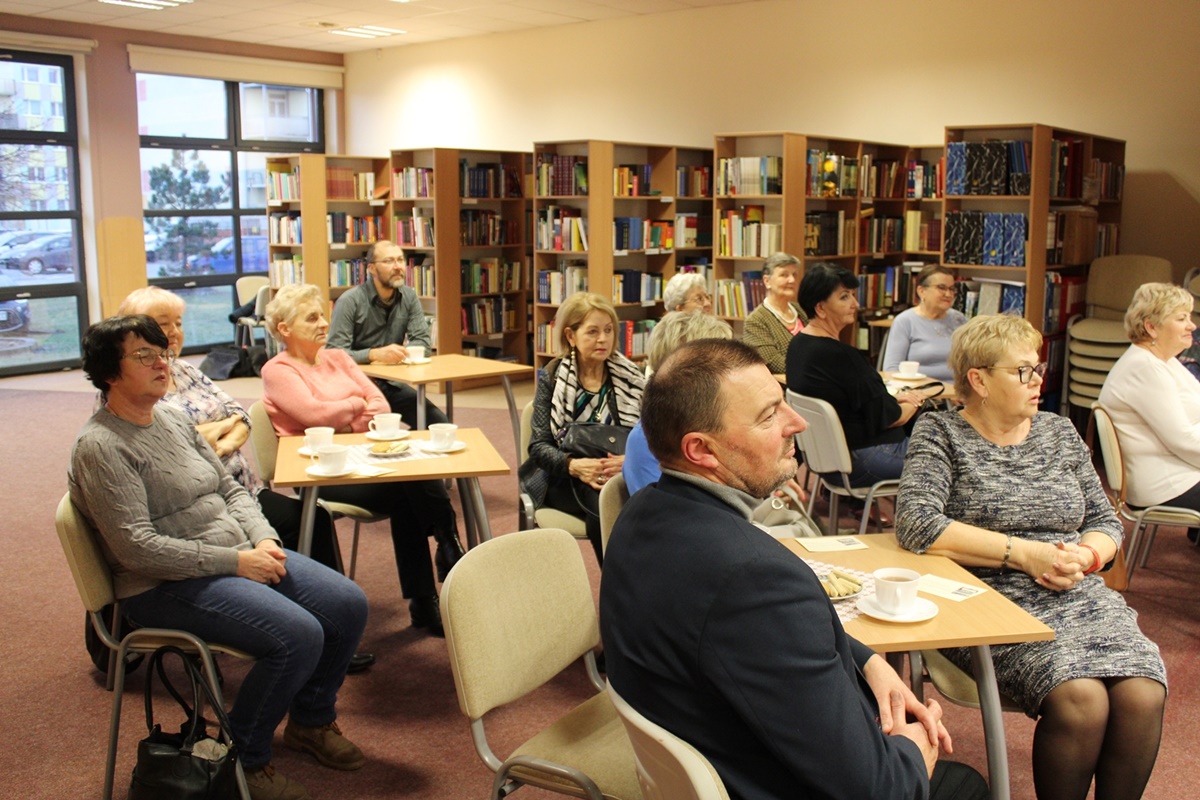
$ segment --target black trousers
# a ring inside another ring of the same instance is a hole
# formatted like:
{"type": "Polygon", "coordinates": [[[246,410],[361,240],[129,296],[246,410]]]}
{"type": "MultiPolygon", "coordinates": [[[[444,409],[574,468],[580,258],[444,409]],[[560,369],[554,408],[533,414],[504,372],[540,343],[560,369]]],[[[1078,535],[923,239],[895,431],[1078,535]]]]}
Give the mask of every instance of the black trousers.
{"type": "Polygon", "coordinates": [[[603,554],[601,530],[599,516],[599,492],[583,482],[568,476],[564,478],[550,478],[544,505],[585,519],[587,536],[593,547],[598,563],[603,566],[603,554]]]}
{"type": "Polygon", "coordinates": [[[930,781],[930,800],[989,800],[990,791],[987,783],[980,773],[970,766],[958,762],[939,760],[930,781]]]}

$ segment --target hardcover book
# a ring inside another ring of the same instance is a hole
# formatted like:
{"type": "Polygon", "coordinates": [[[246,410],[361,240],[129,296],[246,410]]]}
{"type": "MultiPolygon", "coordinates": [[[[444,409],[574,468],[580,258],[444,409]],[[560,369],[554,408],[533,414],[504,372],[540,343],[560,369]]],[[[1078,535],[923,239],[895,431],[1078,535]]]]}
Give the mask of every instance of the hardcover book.
{"type": "Polygon", "coordinates": [[[946,147],[945,193],[949,195],[966,195],[966,145],[962,142],[949,142],[946,147]]]}
{"type": "Polygon", "coordinates": [[[984,212],[982,259],[981,263],[987,265],[998,266],[1006,263],[1003,256],[1004,230],[1004,215],[996,212],[984,212]]]}

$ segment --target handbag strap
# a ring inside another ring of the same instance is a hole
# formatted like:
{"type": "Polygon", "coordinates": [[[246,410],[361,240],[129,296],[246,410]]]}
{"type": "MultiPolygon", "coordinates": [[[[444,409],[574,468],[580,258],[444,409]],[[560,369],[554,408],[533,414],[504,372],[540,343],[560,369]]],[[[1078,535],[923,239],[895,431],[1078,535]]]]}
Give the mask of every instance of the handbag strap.
{"type": "Polygon", "coordinates": [[[201,724],[203,708],[205,701],[213,711],[222,738],[232,747],[234,741],[230,721],[223,705],[214,694],[211,687],[194,662],[183,650],[176,646],[166,645],[157,649],[151,656],[147,672],[145,695],[145,706],[147,729],[152,732],[154,726],[152,703],[153,676],[156,672],[167,691],[184,711],[187,717],[183,748],[189,750],[195,742],[206,735],[205,725],[201,724]],[[193,705],[189,706],[165,673],[164,656],[168,654],[174,654],[179,657],[192,688],[193,705]]]}

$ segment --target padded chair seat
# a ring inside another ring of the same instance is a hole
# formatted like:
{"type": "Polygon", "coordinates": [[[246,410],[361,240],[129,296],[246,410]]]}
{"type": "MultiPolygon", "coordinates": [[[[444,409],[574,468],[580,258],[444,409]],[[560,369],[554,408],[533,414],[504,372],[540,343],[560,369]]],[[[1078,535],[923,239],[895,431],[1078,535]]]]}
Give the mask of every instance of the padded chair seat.
{"type": "MultiPolygon", "coordinates": [[[[972,676],[947,659],[939,650],[923,650],[921,653],[925,668],[938,692],[957,705],[978,709],[980,705],[977,685],[972,676]]],[[[1006,695],[1000,694],[1001,707],[1004,711],[1023,712],[1022,708],[1006,695]]]]}
{"type": "Polygon", "coordinates": [[[1069,337],[1068,342],[1069,353],[1098,358],[1109,359],[1115,363],[1128,348],[1129,344],[1127,339],[1124,345],[1104,344],[1079,340],[1069,337]]]}
{"type": "Polygon", "coordinates": [[[1123,322],[1090,318],[1086,318],[1077,321],[1069,327],[1069,334],[1071,338],[1097,343],[1129,345],[1129,338],[1125,331],[1123,322]]]}
{"type": "Polygon", "coordinates": [[[587,539],[586,524],[583,519],[553,508],[544,507],[536,510],[534,514],[536,526],[540,528],[557,528],[565,530],[577,539],[587,539]]]}
{"type": "Polygon", "coordinates": [[[1071,370],[1070,375],[1071,382],[1078,382],[1090,385],[1102,386],[1107,376],[1108,371],[1097,371],[1077,368],[1071,370]]]}
{"type": "Polygon", "coordinates": [[[1071,353],[1069,358],[1069,362],[1072,367],[1097,371],[1107,374],[1116,362],[1108,359],[1086,356],[1081,354],[1071,353]]]}
{"type": "MultiPolygon", "coordinates": [[[[606,797],[616,800],[639,800],[642,796],[635,769],[629,768],[634,762],[634,752],[626,732],[607,694],[601,693],[581,704],[516,749],[512,755],[530,756],[570,765],[580,770],[594,781],[606,797]]],[[[573,783],[514,766],[510,772],[520,780],[536,786],[551,786],[557,791],[582,796],[573,783]]]]}

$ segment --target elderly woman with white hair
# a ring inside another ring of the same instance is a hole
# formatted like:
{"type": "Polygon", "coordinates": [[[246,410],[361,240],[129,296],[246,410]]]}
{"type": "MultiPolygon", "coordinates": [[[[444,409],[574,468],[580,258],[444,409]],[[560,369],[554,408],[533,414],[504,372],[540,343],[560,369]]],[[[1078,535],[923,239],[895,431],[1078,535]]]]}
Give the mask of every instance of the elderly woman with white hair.
{"type": "MultiPolygon", "coordinates": [[[[925,414],[917,421],[908,448],[898,495],[896,537],[902,546],[915,552],[947,556],[1055,631],[1053,640],[993,646],[991,653],[999,687],[1037,721],[1032,749],[1034,787],[1039,800],[1085,800],[1094,782],[1096,797],[1130,800],[1141,797],[1158,755],[1166,692],[1166,670],[1158,648],[1138,627],[1136,613],[1096,574],[1113,561],[1124,532],[1092,465],[1091,455],[1068,419],[1037,408],[1046,364],[1038,360],[1042,336],[1023,317],[980,314],[954,332],[949,359],[963,409],[925,414]]],[[[970,668],[966,647],[943,651],[962,668],[970,668]]]]}
{"type": "Polygon", "coordinates": [[[678,311],[699,311],[705,314],[712,314],[712,299],[708,292],[706,280],[702,274],[695,272],[677,272],[667,283],[664,289],[663,298],[664,307],[668,313],[678,311]]]}
{"type": "MultiPolygon", "coordinates": [[[[1169,505],[1200,510],[1200,384],[1176,358],[1191,345],[1192,333],[1197,327],[1192,320],[1193,298],[1185,288],[1165,283],[1146,283],[1137,289],[1124,318],[1125,330],[1132,343],[1111,369],[1098,398],[1108,411],[1121,438],[1122,453],[1126,466],[1127,500],[1136,506],[1169,505]]],[[[1196,529],[1191,529],[1188,536],[1196,542],[1196,529]]]]}

